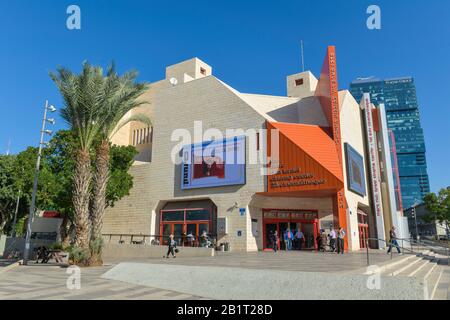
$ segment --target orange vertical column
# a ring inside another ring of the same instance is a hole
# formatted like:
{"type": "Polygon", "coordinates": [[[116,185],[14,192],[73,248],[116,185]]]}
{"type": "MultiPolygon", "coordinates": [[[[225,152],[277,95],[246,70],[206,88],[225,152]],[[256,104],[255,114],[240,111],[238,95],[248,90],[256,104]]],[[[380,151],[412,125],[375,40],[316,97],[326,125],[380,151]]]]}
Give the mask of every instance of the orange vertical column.
{"type": "MultiPolygon", "coordinates": [[[[332,137],[335,143],[337,149],[338,159],[341,165],[342,173],[342,182],[343,180],[343,171],[344,173],[342,154],[342,147],[340,121],[340,113],[338,97],[338,85],[337,76],[336,55],[334,46],[329,46],[326,55],[316,93],[320,100],[321,104],[332,130],[332,137]]],[[[347,205],[345,198],[344,186],[342,184],[342,188],[338,189],[333,199],[334,228],[339,226],[347,230],[347,235],[345,238],[345,250],[348,250],[348,242],[349,232],[347,228],[347,215],[346,211],[347,205]]]]}

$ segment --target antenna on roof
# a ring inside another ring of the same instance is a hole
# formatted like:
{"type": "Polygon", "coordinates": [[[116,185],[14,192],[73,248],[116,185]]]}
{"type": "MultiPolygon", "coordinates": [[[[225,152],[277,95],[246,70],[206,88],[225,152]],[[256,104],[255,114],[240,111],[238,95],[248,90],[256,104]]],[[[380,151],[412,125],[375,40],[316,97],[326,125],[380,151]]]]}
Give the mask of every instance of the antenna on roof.
{"type": "Polygon", "coordinates": [[[305,70],[304,57],[304,55],[303,40],[301,40],[301,56],[302,68],[302,72],[306,71],[305,70]]]}

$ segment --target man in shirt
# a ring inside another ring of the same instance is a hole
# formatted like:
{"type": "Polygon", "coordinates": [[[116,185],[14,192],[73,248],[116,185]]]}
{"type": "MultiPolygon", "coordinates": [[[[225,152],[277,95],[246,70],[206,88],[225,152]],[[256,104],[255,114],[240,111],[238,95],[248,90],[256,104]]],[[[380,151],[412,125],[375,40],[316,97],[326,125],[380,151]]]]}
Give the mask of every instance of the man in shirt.
{"type": "Polygon", "coordinates": [[[286,250],[289,251],[292,249],[293,232],[288,228],[285,233],[284,236],[284,238],[286,246],[286,250]]]}
{"type": "Polygon", "coordinates": [[[338,240],[337,247],[337,253],[340,254],[338,253],[344,254],[344,239],[346,234],[345,230],[341,227],[339,227],[338,235],[337,236],[338,240]]]}
{"type": "Polygon", "coordinates": [[[337,236],[336,235],[336,231],[333,229],[332,228],[329,235],[330,239],[330,244],[331,252],[335,252],[336,250],[336,240],[337,236]]]}
{"type": "Polygon", "coordinates": [[[397,240],[397,238],[395,230],[395,226],[393,226],[390,231],[390,243],[389,248],[387,252],[387,254],[390,254],[392,247],[393,246],[395,246],[397,250],[399,255],[401,255],[402,254],[399,246],[397,240]]]}
{"type": "Polygon", "coordinates": [[[304,239],[304,235],[300,229],[298,229],[295,235],[295,237],[297,244],[297,248],[298,250],[302,250],[302,246],[304,239]]]}

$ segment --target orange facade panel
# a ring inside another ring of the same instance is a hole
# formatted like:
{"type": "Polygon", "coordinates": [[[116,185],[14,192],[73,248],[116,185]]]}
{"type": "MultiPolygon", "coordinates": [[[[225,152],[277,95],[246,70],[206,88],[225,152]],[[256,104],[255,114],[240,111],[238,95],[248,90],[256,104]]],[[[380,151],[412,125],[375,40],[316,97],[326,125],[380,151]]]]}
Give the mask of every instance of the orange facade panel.
{"type": "Polygon", "coordinates": [[[268,135],[268,155],[271,160],[271,170],[278,164],[278,171],[274,174],[268,176],[268,187],[267,191],[270,193],[291,192],[306,191],[328,191],[341,189],[343,185],[342,170],[340,169],[336,147],[333,141],[326,133],[323,129],[318,126],[272,122],[268,122],[266,127],[270,130],[278,130],[279,134],[278,160],[272,152],[273,144],[271,140],[271,134],[268,135]]]}

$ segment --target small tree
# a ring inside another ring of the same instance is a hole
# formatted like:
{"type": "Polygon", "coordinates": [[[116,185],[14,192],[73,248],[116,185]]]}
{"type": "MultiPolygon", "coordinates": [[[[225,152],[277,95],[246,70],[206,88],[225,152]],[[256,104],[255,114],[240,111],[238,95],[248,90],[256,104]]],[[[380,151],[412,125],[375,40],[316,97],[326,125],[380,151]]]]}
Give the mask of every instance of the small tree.
{"type": "Polygon", "coordinates": [[[427,194],[424,198],[424,202],[427,210],[430,211],[428,215],[423,218],[427,221],[437,221],[445,226],[447,235],[447,237],[449,236],[450,218],[450,188],[442,188],[438,194],[432,193],[427,194]]]}

